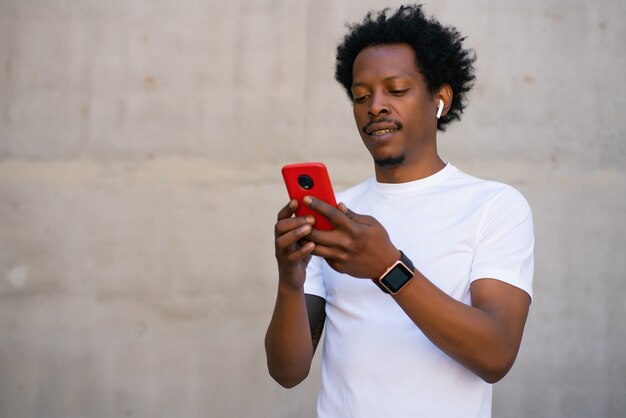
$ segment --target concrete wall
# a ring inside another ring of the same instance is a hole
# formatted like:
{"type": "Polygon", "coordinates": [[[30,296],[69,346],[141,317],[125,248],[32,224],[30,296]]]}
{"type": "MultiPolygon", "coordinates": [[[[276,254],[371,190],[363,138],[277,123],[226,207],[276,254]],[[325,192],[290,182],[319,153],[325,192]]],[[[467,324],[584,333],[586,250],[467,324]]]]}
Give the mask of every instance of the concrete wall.
{"type": "MultiPolygon", "coordinates": [[[[353,125],[349,103],[333,80],[334,46],[344,32],[344,23],[359,20],[366,10],[382,7],[380,1],[196,0],[0,0],[0,417],[312,417],[320,372],[296,389],[284,391],[267,376],[262,340],[273,306],[276,284],[272,232],[276,211],[287,200],[278,170],[283,163],[306,160],[325,160],[338,190],[372,174],[372,165],[353,125]]],[[[496,385],[494,407],[496,417],[626,417],[626,256],[626,152],[625,133],[626,3],[620,0],[428,1],[427,10],[465,33],[478,55],[478,78],[465,118],[440,137],[442,156],[468,172],[510,183],[525,193],[534,210],[537,243],[535,296],[518,362],[504,381],[496,385]]]]}

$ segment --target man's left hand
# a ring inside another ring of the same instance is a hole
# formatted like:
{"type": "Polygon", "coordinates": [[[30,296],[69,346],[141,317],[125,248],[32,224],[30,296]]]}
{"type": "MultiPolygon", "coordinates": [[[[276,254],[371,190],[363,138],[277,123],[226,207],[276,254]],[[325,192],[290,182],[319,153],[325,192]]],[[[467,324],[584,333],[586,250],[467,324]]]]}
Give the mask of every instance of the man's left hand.
{"type": "Polygon", "coordinates": [[[339,272],[348,274],[354,277],[365,278],[378,278],[396,261],[400,259],[400,252],[392,243],[385,228],[373,217],[366,215],[356,214],[341,203],[335,208],[323,201],[314,197],[308,196],[303,199],[304,204],[328,218],[335,229],[330,231],[324,231],[315,229],[305,238],[315,244],[313,254],[323,257],[332,268],[339,272]]]}

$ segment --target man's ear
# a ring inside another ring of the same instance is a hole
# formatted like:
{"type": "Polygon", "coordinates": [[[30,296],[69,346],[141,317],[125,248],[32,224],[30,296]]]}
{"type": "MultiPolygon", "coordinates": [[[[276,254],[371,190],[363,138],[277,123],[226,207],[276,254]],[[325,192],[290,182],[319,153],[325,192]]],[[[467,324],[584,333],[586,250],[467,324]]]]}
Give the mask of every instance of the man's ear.
{"type": "Polygon", "coordinates": [[[441,112],[442,116],[447,114],[450,108],[452,102],[453,96],[453,92],[451,87],[449,84],[445,84],[435,93],[434,98],[435,104],[438,108],[440,104],[440,99],[443,103],[443,108],[441,112]]]}

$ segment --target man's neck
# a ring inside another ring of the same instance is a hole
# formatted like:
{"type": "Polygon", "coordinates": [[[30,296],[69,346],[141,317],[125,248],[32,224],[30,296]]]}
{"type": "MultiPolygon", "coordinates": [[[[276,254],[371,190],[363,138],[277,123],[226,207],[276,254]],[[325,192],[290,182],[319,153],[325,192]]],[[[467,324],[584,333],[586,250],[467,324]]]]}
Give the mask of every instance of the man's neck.
{"type": "Polygon", "coordinates": [[[446,164],[437,154],[434,158],[416,162],[406,161],[402,164],[396,167],[390,168],[386,168],[375,165],[375,173],[377,181],[381,183],[404,183],[425,178],[430,176],[438,172],[444,168],[446,164]]]}

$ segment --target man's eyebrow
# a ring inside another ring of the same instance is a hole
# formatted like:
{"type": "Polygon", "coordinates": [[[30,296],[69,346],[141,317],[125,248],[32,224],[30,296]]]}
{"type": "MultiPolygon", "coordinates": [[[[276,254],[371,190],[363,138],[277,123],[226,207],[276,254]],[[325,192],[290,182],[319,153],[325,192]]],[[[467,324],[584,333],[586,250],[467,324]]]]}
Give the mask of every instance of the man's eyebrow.
{"type": "MultiPolygon", "coordinates": [[[[394,81],[392,80],[399,79],[404,79],[408,78],[408,76],[404,74],[397,74],[395,75],[389,76],[383,79],[383,82],[394,81]]],[[[368,83],[361,81],[356,81],[352,83],[352,88],[364,85],[368,85],[368,83]]]]}
{"type": "Polygon", "coordinates": [[[360,86],[364,86],[368,84],[364,82],[353,82],[351,86],[351,88],[359,87],[360,86]]]}

